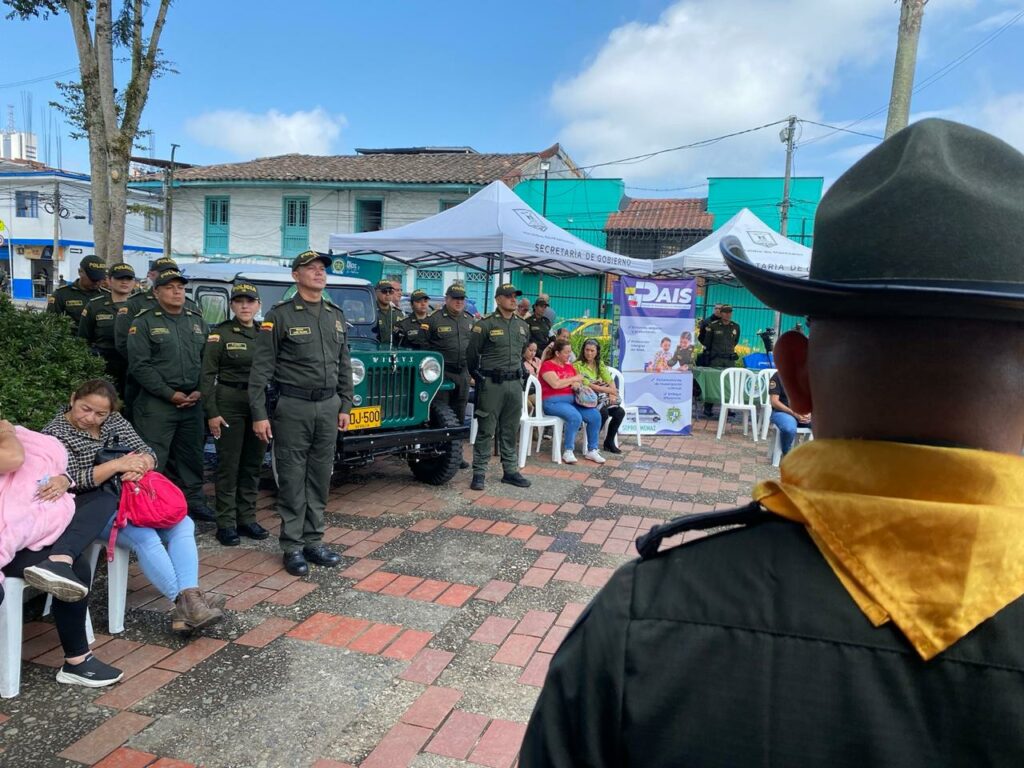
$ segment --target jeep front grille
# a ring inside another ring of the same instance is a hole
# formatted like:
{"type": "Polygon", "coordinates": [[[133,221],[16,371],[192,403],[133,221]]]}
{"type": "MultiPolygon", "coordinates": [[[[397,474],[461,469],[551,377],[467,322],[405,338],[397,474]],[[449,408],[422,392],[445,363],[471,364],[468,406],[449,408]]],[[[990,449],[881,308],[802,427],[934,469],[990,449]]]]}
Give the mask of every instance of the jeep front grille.
{"type": "Polygon", "coordinates": [[[380,405],[382,409],[382,420],[384,425],[413,418],[416,398],[416,381],[417,371],[414,365],[400,366],[393,372],[390,366],[371,365],[366,372],[365,397],[364,406],[380,405]]]}

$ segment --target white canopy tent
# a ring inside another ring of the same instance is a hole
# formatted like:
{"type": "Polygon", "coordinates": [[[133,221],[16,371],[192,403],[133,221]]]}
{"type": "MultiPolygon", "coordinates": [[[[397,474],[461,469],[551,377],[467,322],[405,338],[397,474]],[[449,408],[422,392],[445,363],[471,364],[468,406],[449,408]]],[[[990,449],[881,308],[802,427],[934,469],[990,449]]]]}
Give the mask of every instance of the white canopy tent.
{"type": "Polygon", "coordinates": [[[428,218],[396,228],[355,234],[332,234],[329,239],[330,251],[355,255],[373,253],[422,269],[453,263],[494,275],[509,269],[526,268],[553,274],[580,275],[608,273],[646,276],[651,274],[651,261],[629,258],[589,244],[557,226],[538,214],[501,181],[495,181],[460,204],[428,218]]]}
{"type": "Polygon", "coordinates": [[[665,277],[700,276],[724,278],[730,274],[719,248],[720,241],[725,237],[731,235],[739,238],[747,255],[754,264],[764,269],[800,277],[807,277],[810,261],[811,249],[785,237],[773,230],[748,209],[744,208],[706,238],[679,253],[652,262],[654,276],[665,277]]]}

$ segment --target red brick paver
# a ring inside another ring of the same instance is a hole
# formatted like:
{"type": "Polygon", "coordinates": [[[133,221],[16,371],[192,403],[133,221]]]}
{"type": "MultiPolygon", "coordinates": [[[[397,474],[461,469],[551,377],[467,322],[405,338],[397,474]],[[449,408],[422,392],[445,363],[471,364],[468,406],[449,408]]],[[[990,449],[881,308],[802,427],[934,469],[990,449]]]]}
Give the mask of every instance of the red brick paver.
{"type": "Polygon", "coordinates": [[[76,762],[92,765],[122,745],[126,740],[146,727],[152,722],[152,718],[130,712],[120,712],[109,719],[58,754],[58,756],[76,762]]]}

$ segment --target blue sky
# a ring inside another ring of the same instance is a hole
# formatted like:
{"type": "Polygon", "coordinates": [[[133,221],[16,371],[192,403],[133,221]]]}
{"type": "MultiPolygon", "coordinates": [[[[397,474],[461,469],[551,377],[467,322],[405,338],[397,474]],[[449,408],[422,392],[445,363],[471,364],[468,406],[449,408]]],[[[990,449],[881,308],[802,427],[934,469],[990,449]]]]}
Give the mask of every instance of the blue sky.
{"type": "MultiPolygon", "coordinates": [[[[287,152],[348,153],[356,147],[468,145],[482,151],[534,151],[559,141],[580,164],[600,163],[716,137],[796,115],[817,122],[843,126],[885,105],[888,99],[899,9],[891,0],[520,0],[517,4],[473,1],[352,3],[309,0],[290,3],[178,0],[171,9],[162,47],[181,73],[155,81],[142,123],[156,132],[156,156],[167,157],[171,141],[180,145],[178,158],[192,163],[228,162],[287,152]]],[[[932,0],[927,6],[918,64],[918,84],[934,73],[946,73],[914,96],[913,115],[941,115],[983,127],[1024,149],[1024,69],[1020,65],[1024,18],[986,40],[1024,10],[1024,0],[932,0]]],[[[595,174],[624,177],[635,196],[699,196],[707,175],[779,175],[783,166],[783,149],[775,126],[699,149],[667,153],[643,162],[603,167],[595,174]]],[[[1,86],[74,67],[77,62],[67,17],[25,22],[0,19],[1,86]]],[[[796,173],[832,179],[877,141],[872,138],[831,131],[804,123],[796,156],[796,173]]],[[[23,89],[33,93],[35,129],[39,133],[39,107],[56,96],[51,83],[0,88],[0,105],[14,104],[20,126],[23,89]]],[[[87,171],[86,143],[63,139],[63,166],[87,171]]],[[[851,127],[866,134],[881,135],[885,110],[851,127]]]]}

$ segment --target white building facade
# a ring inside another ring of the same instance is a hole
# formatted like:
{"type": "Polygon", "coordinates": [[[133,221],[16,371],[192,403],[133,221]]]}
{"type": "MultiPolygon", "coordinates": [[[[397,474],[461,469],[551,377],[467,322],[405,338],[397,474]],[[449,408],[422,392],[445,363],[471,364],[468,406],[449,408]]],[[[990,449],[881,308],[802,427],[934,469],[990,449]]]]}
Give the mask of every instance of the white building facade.
{"type": "MultiPolygon", "coordinates": [[[[69,282],[76,280],[80,259],[93,253],[94,245],[90,179],[87,175],[51,169],[36,163],[0,161],[0,267],[7,277],[7,290],[16,299],[42,299],[58,286],[61,276],[69,282]]],[[[129,213],[126,220],[126,240],[123,259],[134,266],[140,277],[145,275],[149,261],[162,254],[162,217],[159,212],[160,202],[147,192],[130,191],[128,204],[142,207],[139,212],[129,213]],[[147,215],[142,208],[151,209],[147,215]]]]}
{"type": "MultiPolygon", "coordinates": [[[[327,252],[329,234],[378,230],[396,227],[426,218],[458,204],[498,177],[513,185],[524,177],[540,173],[540,162],[549,162],[549,172],[578,174],[557,145],[540,153],[486,155],[463,149],[360,150],[358,155],[321,157],[292,155],[217,166],[191,167],[175,173],[171,244],[173,257],[184,263],[197,260],[270,261],[283,264],[307,248],[327,252]]],[[[406,293],[417,287],[439,296],[454,279],[463,281],[471,298],[482,308],[485,290],[484,277],[453,264],[450,269],[419,270],[392,262],[349,260],[345,274],[376,280],[385,275],[398,282],[406,293]]],[[[154,177],[131,186],[156,192],[163,188],[163,180],[154,177]]]]}

